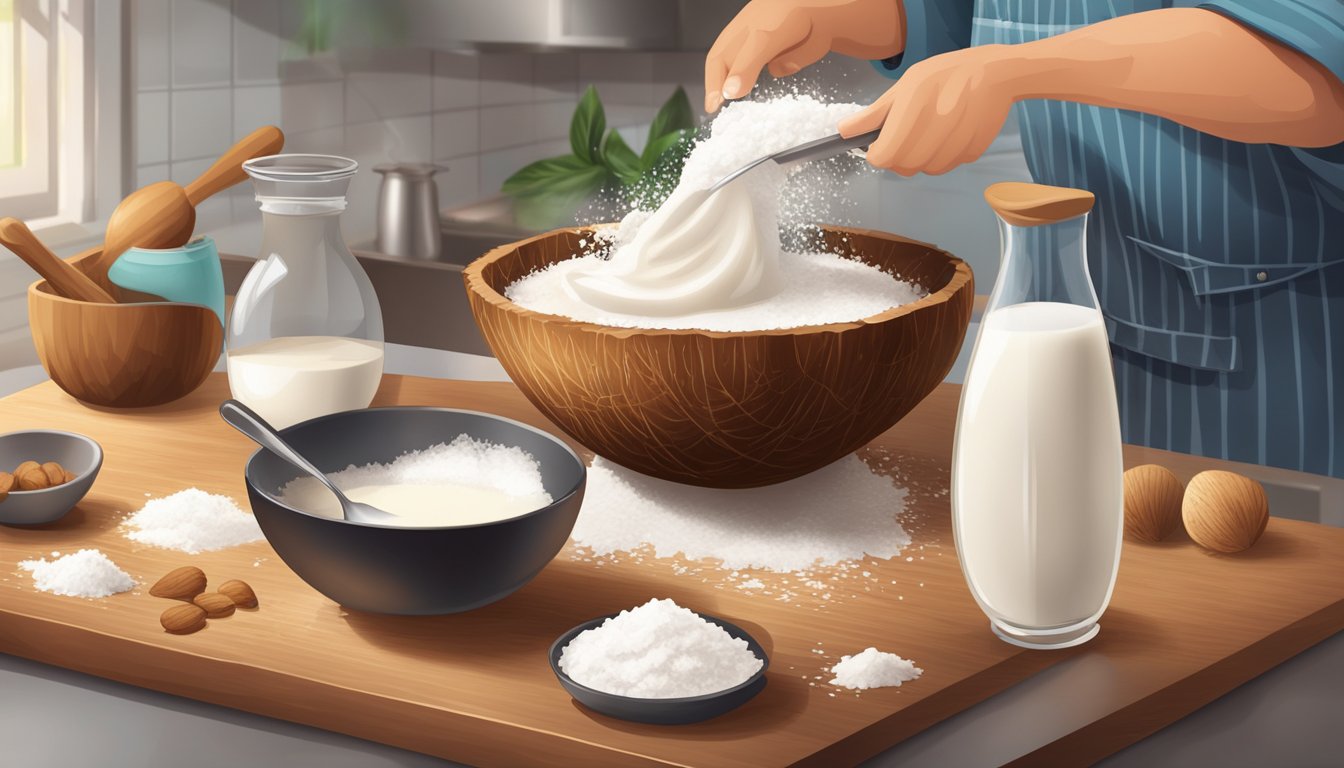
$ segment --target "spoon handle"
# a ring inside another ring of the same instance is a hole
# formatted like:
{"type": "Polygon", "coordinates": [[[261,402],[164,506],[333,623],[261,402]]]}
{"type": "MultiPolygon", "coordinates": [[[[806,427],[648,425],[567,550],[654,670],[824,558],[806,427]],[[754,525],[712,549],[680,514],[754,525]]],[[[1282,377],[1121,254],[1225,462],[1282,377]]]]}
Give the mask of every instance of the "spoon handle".
{"type": "Polygon", "coordinates": [[[246,174],[242,167],[243,162],[255,158],[278,153],[284,145],[284,135],[278,127],[268,125],[257,129],[237,143],[196,179],[186,186],[186,196],[194,207],[213,195],[246,179],[246,174]]]}
{"type": "Polygon", "coordinates": [[[54,254],[35,236],[24,222],[13,218],[0,219],[0,243],[9,248],[47,281],[55,293],[68,298],[91,302],[106,303],[117,303],[111,296],[77,268],[54,254]]]}
{"type": "Polygon", "coordinates": [[[344,495],[326,475],[311,464],[282,438],[268,422],[242,403],[233,399],[227,399],[220,405],[219,412],[224,421],[252,440],[304,472],[319,480],[348,507],[349,503],[344,495]]]}

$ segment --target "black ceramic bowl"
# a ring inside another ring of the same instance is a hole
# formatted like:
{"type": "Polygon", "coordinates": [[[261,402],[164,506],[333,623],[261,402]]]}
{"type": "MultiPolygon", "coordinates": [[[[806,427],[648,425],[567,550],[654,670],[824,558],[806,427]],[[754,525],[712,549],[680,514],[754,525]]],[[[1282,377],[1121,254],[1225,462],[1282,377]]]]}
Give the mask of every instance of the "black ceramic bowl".
{"type": "Polygon", "coordinates": [[[529,425],[485,413],[428,407],[391,407],[350,411],[317,418],[282,430],[281,434],[320,471],[332,472],[372,462],[388,462],[406,452],[453,440],[460,434],[525,450],[539,462],[544,487],[555,502],[528,514],[494,523],[436,528],[407,528],[348,522],[309,514],[279,502],[278,490],[300,474],[297,470],[267,450],[257,450],[247,462],[245,475],[250,504],[265,536],[282,560],[312,587],[346,608],[385,614],[432,615],[466,611],[492,603],[514,592],[540,572],[566,543],[580,509],[587,472],[580,458],[562,441],[529,425]]]}
{"type": "Polygon", "coordinates": [[[764,648],[745,630],[723,619],[705,614],[696,615],[723,628],[729,635],[746,641],[750,650],[763,662],[761,668],[744,682],[726,690],[692,697],[666,698],[641,698],[618,695],[592,689],[575,681],[561,669],[559,662],[563,649],[582,632],[599,626],[605,621],[620,614],[612,614],[588,621],[569,630],[552,644],[549,654],[551,668],[561,684],[575,700],[592,710],[619,719],[655,725],[677,725],[701,722],[724,714],[744,704],[764,689],[769,660],[764,648]]]}
{"type": "Polygon", "coordinates": [[[98,443],[87,437],[75,433],[53,430],[28,430],[0,435],[0,470],[11,471],[22,461],[57,462],[76,476],[69,482],[42,490],[26,491],[12,490],[0,504],[0,525],[39,525],[54,522],[68,513],[90,490],[103,462],[103,452],[98,443]]]}

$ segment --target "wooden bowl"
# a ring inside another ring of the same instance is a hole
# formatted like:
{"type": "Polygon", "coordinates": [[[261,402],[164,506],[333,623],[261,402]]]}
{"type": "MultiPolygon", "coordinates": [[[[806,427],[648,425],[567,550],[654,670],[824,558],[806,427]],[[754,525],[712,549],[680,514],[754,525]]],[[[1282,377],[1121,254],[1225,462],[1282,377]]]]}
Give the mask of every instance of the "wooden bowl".
{"type": "Polygon", "coordinates": [[[757,332],[726,332],[615,328],[534,312],[515,305],[502,294],[507,286],[528,273],[572,256],[593,230],[573,227],[493,249],[463,270],[466,289],[475,319],[491,349],[521,391],[555,424],[594,452],[638,472],[681,483],[720,488],[758,487],[800,477],[855,451],[896,423],[940,383],[957,358],[972,313],[973,273],[965,262],[931,245],[876,231],[828,228],[823,235],[831,248],[927,288],[928,297],[856,322],[757,332]]]}
{"type": "Polygon", "coordinates": [[[160,405],[181,398],[196,389],[207,377],[218,360],[224,333],[217,315],[209,307],[171,302],[115,304],[81,302],[54,295],[44,279],[28,286],[29,322],[37,353],[46,373],[63,391],[88,404],[117,408],[133,408],[160,405]]]}

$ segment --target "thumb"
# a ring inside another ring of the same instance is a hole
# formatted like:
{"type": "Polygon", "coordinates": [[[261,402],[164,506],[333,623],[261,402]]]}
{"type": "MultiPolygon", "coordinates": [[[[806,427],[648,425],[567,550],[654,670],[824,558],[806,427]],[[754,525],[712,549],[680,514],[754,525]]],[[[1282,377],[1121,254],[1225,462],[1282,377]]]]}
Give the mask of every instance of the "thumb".
{"type": "Polygon", "coordinates": [[[841,120],[837,126],[838,132],[846,138],[876,130],[883,126],[889,113],[890,99],[884,94],[881,98],[859,111],[841,120]]]}

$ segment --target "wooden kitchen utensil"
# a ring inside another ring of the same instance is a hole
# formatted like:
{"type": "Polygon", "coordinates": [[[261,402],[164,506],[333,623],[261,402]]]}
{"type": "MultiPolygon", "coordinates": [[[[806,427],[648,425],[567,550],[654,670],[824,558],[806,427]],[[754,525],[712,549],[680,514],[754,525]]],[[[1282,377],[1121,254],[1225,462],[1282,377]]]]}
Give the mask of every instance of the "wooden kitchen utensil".
{"type": "Polygon", "coordinates": [[[195,227],[195,206],[211,196],[246,179],[241,163],[253,158],[278,153],[284,145],[283,133],[276,126],[263,126],[238,142],[185,188],[171,181],[154,183],[133,192],[119,204],[110,217],[103,245],[77,255],[73,260],[80,262],[88,276],[109,291],[114,291],[106,274],[118,257],[131,247],[154,249],[173,248],[183,245],[190,239],[195,227]]]}
{"type": "Polygon", "coordinates": [[[77,268],[54,254],[34,235],[24,222],[13,218],[0,219],[0,241],[30,266],[49,283],[56,292],[65,297],[90,302],[114,303],[115,299],[77,268]]]}

